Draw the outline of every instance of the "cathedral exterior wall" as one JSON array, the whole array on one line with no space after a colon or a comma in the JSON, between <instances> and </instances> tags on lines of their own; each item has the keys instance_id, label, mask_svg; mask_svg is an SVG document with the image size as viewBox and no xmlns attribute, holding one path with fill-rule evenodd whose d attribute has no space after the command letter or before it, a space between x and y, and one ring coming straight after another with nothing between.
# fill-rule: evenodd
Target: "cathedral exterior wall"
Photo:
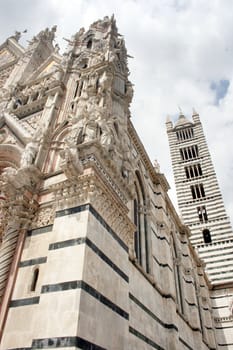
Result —
<instances>
[{"instance_id":1,"label":"cathedral exterior wall","mask_svg":"<svg viewBox=\"0 0 233 350\"><path fill-rule=\"evenodd\" d=\"M180 220L167 194L169 185L157 162L153 166L131 122L129 108L133 93L132 85L128 79L127 55L123 39L118 34L114 18L105 18L94 23L86 33L83 28L68 41L68 50L61 56L53 46L55 27L41 32L29 42L29 48L17 52L18 64L9 80L16 83L12 91L7 90L7 80L0 104L3 113L0 117L1 136L0 153L1 206L0 289L1 307L0 314L1 338L0 349L7 350L59 348L104 350L137 349L179 350L186 349L216 349L215 334L209 290L209 283L202 263L189 241L190 231ZM39 61L35 58L44 46L45 50ZM18 45L16 38L11 38L11 44ZM4 47L13 51L7 40Z\"/></svg>"}]
</instances>

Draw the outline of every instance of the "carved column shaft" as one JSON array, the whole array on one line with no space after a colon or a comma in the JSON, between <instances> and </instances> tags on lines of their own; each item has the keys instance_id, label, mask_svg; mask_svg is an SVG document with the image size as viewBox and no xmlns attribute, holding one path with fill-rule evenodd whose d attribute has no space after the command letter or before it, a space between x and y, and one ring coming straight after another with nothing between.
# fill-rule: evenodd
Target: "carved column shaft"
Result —
<instances>
[{"instance_id":1,"label":"carved column shaft","mask_svg":"<svg viewBox=\"0 0 233 350\"><path fill-rule=\"evenodd\" d=\"M7 229L7 231L4 235L4 236L2 240L0 252L0 267L1 265L0 274L0 304L2 299L7 282L8 277L12 260L14 255L18 237L18 229L20 228L15 225L11 224Z\"/></svg>"},{"instance_id":2,"label":"carved column shaft","mask_svg":"<svg viewBox=\"0 0 233 350\"><path fill-rule=\"evenodd\" d=\"M15 194L15 203L10 200L8 200L2 212L8 217L8 223L3 230L2 241L0 249L0 302L1 302L6 286L8 280L8 276L14 256L17 243L19 235L21 231L26 229L30 221L31 216L30 213L31 209L28 200L24 196Z\"/></svg>"}]
</instances>

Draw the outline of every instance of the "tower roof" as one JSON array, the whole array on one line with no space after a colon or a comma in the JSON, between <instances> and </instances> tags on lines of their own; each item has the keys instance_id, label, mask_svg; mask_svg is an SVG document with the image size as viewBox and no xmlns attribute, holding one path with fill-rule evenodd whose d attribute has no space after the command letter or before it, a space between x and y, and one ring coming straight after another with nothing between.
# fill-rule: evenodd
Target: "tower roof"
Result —
<instances>
[{"instance_id":1,"label":"tower roof","mask_svg":"<svg viewBox=\"0 0 233 350\"><path fill-rule=\"evenodd\" d=\"M179 128L187 126L194 124L193 123L185 117L186 116L181 113L179 116L178 120L175 125L174 128Z\"/></svg>"}]
</instances>

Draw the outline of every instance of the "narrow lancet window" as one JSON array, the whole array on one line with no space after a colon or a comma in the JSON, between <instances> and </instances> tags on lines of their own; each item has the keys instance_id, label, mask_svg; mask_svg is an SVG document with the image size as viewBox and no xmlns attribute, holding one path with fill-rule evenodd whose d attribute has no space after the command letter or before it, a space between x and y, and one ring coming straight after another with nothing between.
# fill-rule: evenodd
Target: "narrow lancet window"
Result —
<instances>
[{"instance_id":1,"label":"narrow lancet window","mask_svg":"<svg viewBox=\"0 0 233 350\"><path fill-rule=\"evenodd\" d=\"M37 284L39 275L39 268L36 268L33 273L33 276L31 286L31 291L35 291L36 289Z\"/></svg>"}]
</instances>

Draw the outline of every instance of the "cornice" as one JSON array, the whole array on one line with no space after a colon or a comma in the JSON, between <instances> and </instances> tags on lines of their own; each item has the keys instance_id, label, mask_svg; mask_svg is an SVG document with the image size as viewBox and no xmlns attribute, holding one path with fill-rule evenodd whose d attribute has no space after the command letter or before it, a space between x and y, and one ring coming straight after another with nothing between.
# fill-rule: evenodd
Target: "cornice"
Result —
<instances>
[{"instance_id":1,"label":"cornice","mask_svg":"<svg viewBox=\"0 0 233 350\"><path fill-rule=\"evenodd\" d=\"M128 119L128 128L129 134L131 137L133 141L140 156L149 172L153 182L156 184L160 184L163 188L166 193L170 188L169 184L168 183L164 174L158 173L156 173L154 168L152 164L138 135L130 119Z\"/></svg>"},{"instance_id":2,"label":"cornice","mask_svg":"<svg viewBox=\"0 0 233 350\"><path fill-rule=\"evenodd\" d=\"M84 170L84 174L79 176L77 182L73 183L68 180L52 185L51 190L54 194L54 200L57 205L56 210L60 210L74 207L85 204L91 204L106 222L119 236L129 247L132 247L134 238L135 226L129 218L127 214L128 210L117 197L115 193L103 180L94 167Z\"/></svg>"}]
</instances>

